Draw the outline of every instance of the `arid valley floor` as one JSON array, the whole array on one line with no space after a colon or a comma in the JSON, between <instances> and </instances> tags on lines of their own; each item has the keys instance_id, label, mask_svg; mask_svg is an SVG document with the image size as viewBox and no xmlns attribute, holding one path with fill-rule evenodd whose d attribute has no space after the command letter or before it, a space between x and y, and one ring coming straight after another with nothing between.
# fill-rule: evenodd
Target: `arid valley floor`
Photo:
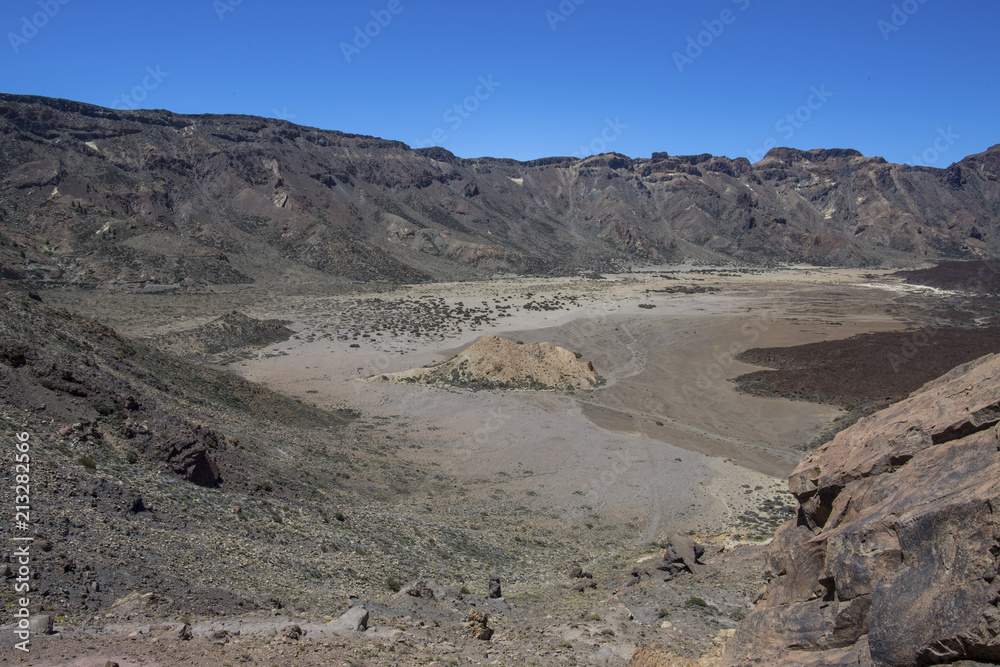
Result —
<instances>
[{"instance_id":1,"label":"arid valley floor","mask_svg":"<svg viewBox=\"0 0 1000 667\"><path fill-rule=\"evenodd\" d=\"M636 647L660 643L681 656L698 657L748 613L764 580L760 546L796 511L785 480L804 453L854 418L855 406L740 393L732 379L760 368L734 358L752 348L788 346L952 323L966 296L907 284L887 271L792 267L744 270L683 266L588 278L499 278L488 281L400 286L303 284L295 288L222 287L159 291L38 289L43 304L82 315L203 367L230 372L294 400L294 405L346 416L337 427L284 424L268 417L267 430L235 408L206 402L196 407L206 423L243 443L234 458L221 457L224 482L219 490L178 483L153 464L128 464L114 436L102 446L58 436L62 422L35 423L54 453L41 455L40 471L74 484L84 476L123 482L152 510L109 523L100 537L81 531L62 548L79 564L91 553L97 578L111 579L116 548L171 576L143 580L146 590L97 609L51 600L58 633L34 640L29 658L0 645L2 664L141 665L627 664ZM391 374L445 361L487 333L520 343L548 342L572 351L607 381L602 387L578 391L485 390L384 381ZM658 557L671 533L687 533L707 547L704 571L664 581L630 574ZM291 336L263 345L213 338L211 323L235 311L249 329L288 328ZM485 610L496 633L490 643L468 638L462 624L472 605ZM368 632L342 630L335 619L354 603L371 612ZM575 591L574 565L592 574L594 586ZM430 580L434 598L406 593L413 582ZM191 640L166 636L172 623L190 623ZM72 513L98 511L70 502L57 513L73 526ZM500 576L503 598L485 598L491 574ZM93 471L73 463L79 455L96 460ZM294 623L306 632L300 639L283 631Z\"/></svg>"}]
</instances>

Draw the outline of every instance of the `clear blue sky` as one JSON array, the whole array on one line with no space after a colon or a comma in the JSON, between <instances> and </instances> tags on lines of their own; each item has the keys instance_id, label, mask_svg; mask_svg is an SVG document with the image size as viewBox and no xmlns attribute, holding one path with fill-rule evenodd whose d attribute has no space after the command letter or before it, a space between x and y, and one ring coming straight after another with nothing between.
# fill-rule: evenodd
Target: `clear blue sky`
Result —
<instances>
[{"instance_id":1,"label":"clear blue sky","mask_svg":"<svg viewBox=\"0 0 1000 667\"><path fill-rule=\"evenodd\" d=\"M644 158L654 151L758 157L771 144L801 148L850 147L894 161L944 166L1000 142L1000 53L996 39L1000 5L996 0L705 1L517 0L474 2L415 0L365 0L354 2L231 0L178 0L152 3L134 0L5 0L0 11L0 91L67 98L106 106L160 108L183 113L234 113L286 117L299 124L401 140L411 145L440 144L462 157L493 156L521 159L611 151Z\"/></svg>"}]
</instances>

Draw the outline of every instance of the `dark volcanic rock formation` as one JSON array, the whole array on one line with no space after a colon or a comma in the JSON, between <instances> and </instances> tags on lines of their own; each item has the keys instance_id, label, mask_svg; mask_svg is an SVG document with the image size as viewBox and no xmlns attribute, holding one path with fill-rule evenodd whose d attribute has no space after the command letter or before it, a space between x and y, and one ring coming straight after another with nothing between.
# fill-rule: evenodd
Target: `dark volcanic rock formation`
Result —
<instances>
[{"instance_id":1,"label":"dark volcanic rock formation","mask_svg":"<svg viewBox=\"0 0 1000 667\"><path fill-rule=\"evenodd\" d=\"M156 110L122 111L55 99L0 94L0 275L7 279L46 278L86 282L231 283L307 277L315 271L352 280L418 281L428 278L458 278L512 271L564 273L637 263L682 260L795 261L858 266L938 257L979 258L1000 256L1000 145L944 169L897 165L850 150L773 149L759 162L708 155L678 156L656 153L648 160L608 154L583 158L549 158L526 162L490 158L462 159L441 148L414 150L400 142L299 126L280 120L228 115L182 115Z\"/></svg>"},{"instance_id":2,"label":"dark volcanic rock formation","mask_svg":"<svg viewBox=\"0 0 1000 667\"><path fill-rule=\"evenodd\" d=\"M769 550L768 584L751 615L742 623L726 650L726 665L860 665L891 666L947 664L965 660L996 664L1000 659L1000 518L1000 355L991 355L957 368L897 404L859 422L801 462L790 478L790 487L800 504L798 519L780 528Z\"/></svg>"}]
</instances>

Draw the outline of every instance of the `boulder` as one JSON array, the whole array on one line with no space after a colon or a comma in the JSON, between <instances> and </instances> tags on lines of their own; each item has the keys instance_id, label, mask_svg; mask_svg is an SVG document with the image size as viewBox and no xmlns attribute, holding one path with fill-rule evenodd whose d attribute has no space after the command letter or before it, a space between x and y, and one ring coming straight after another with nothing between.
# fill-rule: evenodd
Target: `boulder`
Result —
<instances>
[{"instance_id":1,"label":"boulder","mask_svg":"<svg viewBox=\"0 0 1000 667\"><path fill-rule=\"evenodd\" d=\"M358 632L362 632L367 631L370 614L364 607L356 606L350 609L340 616L339 621L346 629Z\"/></svg>"},{"instance_id":2,"label":"boulder","mask_svg":"<svg viewBox=\"0 0 1000 667\"><path fill-rule=\"evenodd\" d=\"M488 627L488 615L476 609L471 609L465 626L469 635L479 640L488 641L493 637L494 630Z\"/></svg>"},{"instance_id":3,"label":"boulder","mask_svg":"<svg viewBox=\"0 0 1000 667\"><path fill-rule=\"evenodd\" d=\"M150 627L149 632L155 639L165 639L186 641L192 639L193 634L189 623L170 623Z\"/></svg>"},{"instance_id":4,"label":"boulder","mask_svg":"<svg viewBox=\"0 0 1000 667\"><path fill-rule=\"evenodd\" d=\"M169 435L159 443L159 448L165 455L174 472L197 485L210 488L216 488L221 481L221 475L217 465L209 453L206 443L218 441L216 434L210 429L200 426Z\"/></svg>"},{"instance_id":5,"label":"boulder","mask_svg":"<svg viewBox=\"0 0 1000 667\"><path fill-rule=\"evenodd\" d=\"M494 599L498 599L502 597L501 584L499 575L491 574L489 580L489 587L488 598Z\"/></svg>"},{"instance_id":6,"label":"boulder","mask_svg":"<svg viewBox=\"0 0 1000 667\"><path fill-rule=\"evenodd\" d=\"M425 580L414 582L414 583L404 589L404 593L409 596L418 598L431 599L429 600L437 599L431 585Z\"/></svg>"},{"instance_id":7,"label":"boulder","mask_svg":"<svg viewBox=\"0 0 1000 667\"><path fill-rule=\"evenodd\" d=\"M864 419L801 461L789 480L799 504L798 518L780 528L769 549L766 575L769 581L751 614L739 626L725 653L725 665L858 665L891 666L955 663L963 660L993 663L1000 660L1000 520L996 512L1000 499L1000 355L990 355L957 368L893 406Z\"/></svg>"},{"instance_id":8,"label":"boulder","mask_svg":"<svg viewBox=\"0 0 1000 667\"><path fill-rule=\"evenodd\" d=\"M29 631L34 635L49 635L53 634L53 620L52 615L40 615L32 616L29 621Z\"/></svg>"},{"instance_id":9,"label":"boulder","mask_svg":"<svg viewBox=\"0 0 1000 667\"><path fill-rule=\"evenodd\" d=\"M686 535L679 533L675 533L669 536L664 555L658 568L671 574L678 574L685 571L695 574L702 574L706 567L698 560L703 556L705 551L704 547Z\"/></svg>"}]
</instances>

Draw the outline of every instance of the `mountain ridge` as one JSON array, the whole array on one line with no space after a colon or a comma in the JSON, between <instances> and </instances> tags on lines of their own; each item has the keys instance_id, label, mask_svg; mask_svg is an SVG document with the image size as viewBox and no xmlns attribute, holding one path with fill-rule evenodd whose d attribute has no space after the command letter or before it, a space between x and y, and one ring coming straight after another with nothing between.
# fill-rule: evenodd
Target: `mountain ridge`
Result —
<instances>
[{"instance_id":1,"label":"mountain ridge","mask_svg":"<svg viewBox=\"0 0 1000 667\"><path fill-rule=\"evenodd\" d=\"M67 100L0 93L0 270L5 278L39 278L88 283L234 283L319 280L412 282L483 277L498 273L561 274L678 262L769 264L781 261L851 266L910 265L937 258L971 259L1000 257L996 231L1000 212L1000 144L943 169L892 164L851 149L772 148L759 163L713 155L673 156L660 151L645 159L609 153L584 158L550 157L524 162L506 158L460 158L442 147L412 149L404 142L294 125L288 121L241 115L183 115L161 110L120 111Z\"/></svg>"}]
</instances>

